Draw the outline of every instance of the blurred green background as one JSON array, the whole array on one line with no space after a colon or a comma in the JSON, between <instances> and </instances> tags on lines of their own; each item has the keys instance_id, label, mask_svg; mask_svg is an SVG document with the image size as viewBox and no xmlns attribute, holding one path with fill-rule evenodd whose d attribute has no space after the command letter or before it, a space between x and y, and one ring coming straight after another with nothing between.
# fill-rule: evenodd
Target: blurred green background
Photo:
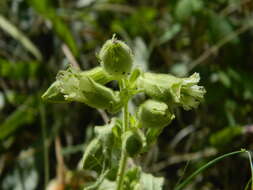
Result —
<instances>
[{"instance_id":1,"label":"blurred green background","mask_svg":"<svg viewBox=\"0 0 253 190\"><path fill-rule=\"evenodd\" d=\"M77 167L85 145L93 136L92 126L103 124L103 118L106 113L92 109L79 103L63 104L47 104L40 99L41 95L54 80L58 71L65 68L70 64L78 64L83 71L99 65L96 55L103 43L115 33L133 49L135 56L135 65L147 71L171 73L177 76L188 76L194 72L200 72L201 83L207 90L205 100L198 109L188 112L177 110L176 118L171 125L164 130L155 146L146 154L135 160L147 171L166 178L166 185L164 189L173 189L179 181L210 160L220 155L243 148L252 149L253 117L253 1L247 0L126 0L0 0L0 190L37 190L44 189L46 183L62 175L62 171L67 171L66 182L70 190L77 189L89 180L89 174L80 172ZM246 155L240 155L220 162L197 177L186 189L193 190L236 190L243 189L250 178L250 166ZM132 109L144 97L137 97L131 105Z\"/></svg>"}]
</instances>

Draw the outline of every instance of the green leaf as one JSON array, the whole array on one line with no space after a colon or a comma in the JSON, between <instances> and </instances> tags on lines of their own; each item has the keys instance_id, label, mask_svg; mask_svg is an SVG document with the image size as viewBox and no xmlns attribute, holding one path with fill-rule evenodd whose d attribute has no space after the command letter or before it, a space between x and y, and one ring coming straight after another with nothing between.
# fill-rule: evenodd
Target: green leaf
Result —
<instances>
[{"instance_id":1,"label":"green leaf","mask_svg":"<svg viewBox=\"0 0 253 190\"><path fill-rule=\"evenodd\" d=\"M104 180L102 184L99 186L98 190L115 190L116 188L116 183L108 180Z\"/></svg>"},{"instance_id":2,"label":"green leaf","mask_svg":"<svg viewBox=\"0 0 253 190\"><path fill-rule=\"evenodd\" d=\"M102 171L104 158L103 149L103 147L101 141L97 138L95 138L89 143L85 150L85 152L82 159L82 165L83 169L87 169L96 171L99 173Z\"/></svg>"},{"instance_id":3,"label":"green leaf","mask_svg":"<svg viewBox=\"0 0 253 190\"><path fill-rule=\"evenodd\" d=\"M209 23L208 21L209 27L209 33L211 38L213 42L217 42L217 41L221 40L229 34L233 33L234 31L233 27L232 26L228 21L227 18L215 13L210 11L208 14ZM235 44L239 42L239 40L238 36L235 36L230 42Z\"/></svg>"},{"instance_id":4,"label":"green leaf","mask_svg":"<svg viewBox=\"0 0 253 190\"><path fill-rule=\"evenodd\" d=\"M0 58L0 76L5 77L9 79L16 79L16 80L20 79L33 78L37 77L37 76L40 66L39 62L33 61L28 62L24 62L20 61L14 62Z\"/></svg>"},{"instance_id":5,"label":"green leaf","mask_svg":"<svg viewBox=\"0 0 253 190\"><path fill-rule=\"evenodd\" d=\"M115 180L120 156L120 149L121 145L120 138L119 138L114 134L114 130L119 127L119 123L117 119L113 117L111 123L103 126L97 126L94 128L96 137L90 142L85 151L82 161L83 168L86 169L93 170L99 173L108 170L106 177L111 180Z\"/></svg>"},{"instance_id":6,"label":"green leaf","mask_svg":"<svg viewBox=\"0 0 253 190\"><path fill-rule=\"evenodd\" d=\"M0 16L0 28L10 35L15 39L18 41L32 54L40 61L42 60L42 56L39 50L22 32L5 18L1 15Z\"/></svg>"},{"instance_id":7,"label":"green leaf","mask_svg":"<svg viewBox=\"0 0 253 190\"><path fill-rule=\"evenodd\" d=\"M107 170L103 172L102 173L97 179L96 182L91 185L88 186L83 189L84 190L97 190L99 186L100 188L101 184L103 188L103 183L105 180L106 175L108 174L109 170ZM104 184L105 186L105 183Z\"/></svg>"},{"instance_id":8,"label":"green leaf","mask_svg":"<svg viewBox=\"0 0 253 190\"><path fill-rule=\"evenodd\" d=\"M33 97L31 97L27 99L24 104L19 107L11 114L6 118L4 122L0 124L0 140L4 139L10 135L20 127L30 123L35 120L36 111L33 107L34 102Z\"/></svg>"},{"instance_id":9,"label":"green leaf","mask_svg":"<svg viewBox=\"0 0 253 190\"><path fill-rule=\"evenodd\" d=\"M117 138L114 133L114 128L117 128L118 123L116 118L112 118L110 123L102 126L95 126L94 130L95 132L96 137L100 140L104 148L109 149L111 149L114 144L117 143Z\"/></svg>"},{"instance_id":10,"label":"green leaf","mask_svg":"<svg viewBox=\"0 0 253 190\"><path fill-rule=\"evenodd\" d=\"M177 18L181 21L184 21L190 18L194 12L200 11L203 6L203 4L201 0L179 0L177 4L175 10L175 14Z\"/></svg>"},{"instance_id":11,"label":"green leaf","mask_svg":"<svg viewBox=\"0 0 253 190\"><path fill-rule=\"evenodd\" d=\"M142 190L162 190L162 189L164 182L164 178L160 177L154 177L154 176L150 174L142 173L141 175L140 184L142 188Z\"/></svg>"},{"instance_id":12,"label":"green leaf","mask_svg":"<svg viewBox=\"0 0 253 190\"><path fill-rule=\"evenodd\" d=\"M132 168L126 172L124 179L124 190L138 190L143 189L140 186L140 180L141 172L142 172L140 167L134 167Z\"/></svg>"},{"instance_id":13,"label":"green leaf","mask_svg":"<svg viewBox=\"0 0 253 190\"><path fill-rule=\"evenodd\" d=\"M164 178L160 177L154 177L153 175L142 172L141 168L139 167L134 167L132 168L126 172L124 180L124 190L162 190L162 189L164 182Z\"/></svg>"},{"instance_id":14,"label":"green leaf","mask_svg":"<svg viewBox=\"0 0 253 190\"><path fill-rule=\"evenodd\" d=\"M68 46L71 50L74 55L77 56L78 54L78 47L73 37L69 28L57 14L55 8L52 6L50 1L46 0L39 1L37 0L28 0L29 4L42 16L46 19L50 20L52 22L53 28L54 30L57 34Z\"/></svg>"},{"instance_id":15,"label":"green leaf","mask_svg":"<svg viewBox=\"0 0 253 190\"><path fill-rule=\"evenodd\" d=\"M211 135L210 139L210 143L214 146L219 147L225 146L230 144L228 143L232 143L232 141L234 138L243 134L243 129L242 127L234 126L232 127L226 127L226 128L219 131Z\"/></svg>"},{"instance_id":16,"label":"green leaf","mask_svg":"<svg viewBox=\"0 0 253 190\"><path fill-rule=\"evenodd\" d=\"M224 86L228 88L232 87L231 86L231 80L228 74L222 71L219 71L218 73L219 79Z\"/></svg>"},{"instance_id":17,"label":"green leaf","mask_svg":"<svg viewBox=\"0 0 253 190\"><path fill-rule=\"evenodd\" d=\"M53 13L54 15L53 11L54 11L52 6L50 0L37 1L38 0L27 0L32 7L37 11L44 16L47 16L48 17L52 15Z\"/></svg>"},{"instance_id":18,"label":"green leaf","mask_svg":"<svg viewBox=\"0 0 253 190\"><path fill-rule=\"evenodd\" d=\"M166 30L158 40L159 41L158 44L161 45L171 40L171 38L172 40L174 36L180 32L182 27L181 26L180 24L175 24L173 25Z\"/></svg>"},{"instance_id":19,"label":"green leaf","mask_svg":"<svg viewBox=\"0 0 253 190\"><path fill-rule=\"evenodd\" d=\"M151 145L153 145L156 141L158 137L161 133L163 130L163 128L161 127L159 128L148 128L146 132L146 148L145 146L144 151L148 151Z\"/></svg>"}]
</instances>

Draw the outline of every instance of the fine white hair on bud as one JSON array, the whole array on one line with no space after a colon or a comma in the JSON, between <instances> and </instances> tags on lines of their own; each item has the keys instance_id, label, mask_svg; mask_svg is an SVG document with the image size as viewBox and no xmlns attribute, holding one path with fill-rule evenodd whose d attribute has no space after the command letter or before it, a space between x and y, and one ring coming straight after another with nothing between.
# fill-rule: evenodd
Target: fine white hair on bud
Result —
<instances>
[{"instance_id":1,"label":"fine white hair on bud","mask_svg":"<svg viewBox=\"0 0 253 190\"><path fill-rule=\"evenodd\" d=\"M133 63L133 55L131 50L123 41L117 40L115 35L113 35L112 39L106 41L99 53L98 56L102 66L105 70L107 73L111 75L117 79L120 79L126 77L131 71Z\"/></svg>"}]
</instances>

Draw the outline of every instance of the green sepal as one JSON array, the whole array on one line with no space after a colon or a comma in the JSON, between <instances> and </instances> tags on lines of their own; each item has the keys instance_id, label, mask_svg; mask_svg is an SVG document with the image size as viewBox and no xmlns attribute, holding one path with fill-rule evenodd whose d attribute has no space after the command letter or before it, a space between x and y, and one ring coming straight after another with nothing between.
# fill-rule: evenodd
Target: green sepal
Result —
<instances>
[{"instance_id":1,"label":"green sepal","mask_svg":"<svg viewBox=\"0 0 253 190\"><path fill-rule=\"evenodd\" d=\"M50 86L42 96L42 99L45 101L57 103L64 103L65 101L65 99L63 95L60 91L60 83L59 81L55 81L55 82L50 85Z\"/></svg>"},{"instance_id":2,"label":"green sepal","mask_svg":"<svg viewBox=\"0 0 253 190\"><path fill-rule=\"evenodd\" d=\"M91 70L83 71L79 74L81 75L85 75L89 77L95 81L96 82L103 85L106 84L111 81L114 80L112 76L107 73L101 66L97 66L99 67L92 68Z\"/></svg>"},{"instance_id":3,"label":"green sepal","mask_svg":"<svg viewBox=\"0 0 253 190\"><path fill-rule=\"evenodd\" d=\"M131 73L130 77L129 78L129 83L131 87L132 88L136 88L136 83L138 78L141 74L142 73L140 69L139 68L135 68Z\"/></svg>"},{"instance_id":4,"label":"green sepal","mask_svg":"<svg viewBox=\"0 0 253 190\"><path fill-rule=\"evenodd\" d=\"M115 92L109 88L97 83L92 79L85 75L81 75L83 76L78 75L77 78L78 78L80 82L79 86L80 90L83 95L84 99L84 103L94 108L105 109L111 112L115 112L119 111L117 107L120 103L120 99L118 93Z\"/></svg>"}]
</instances>

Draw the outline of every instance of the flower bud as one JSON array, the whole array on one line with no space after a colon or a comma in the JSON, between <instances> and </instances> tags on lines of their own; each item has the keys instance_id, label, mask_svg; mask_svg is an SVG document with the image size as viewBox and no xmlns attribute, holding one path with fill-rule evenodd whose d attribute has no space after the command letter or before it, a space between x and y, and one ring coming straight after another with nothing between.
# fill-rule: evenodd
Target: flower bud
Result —
<instances>
[{"instance_id":1,"label":"flower bud","mask_svg":"<svg viewBox=\"0 0 253 190\"><path fill-rule=\"evenodd\" d=\"M139 107L138 114L138 118L141 125L142 126L146 128L162 128L169 124L175 117L170 111L167 104L154 100L147 100Z\"/></svg>"},{"instance_id":2,"label":"flower bud","mask_svg":"<svg viewBox=\"0 0 253 190\"><path fill-rule=\"evenodd\" d=\"M167 74L144 73L138 80L137 84L138 88L143 89L146 94L154 99L162 101L168 104L176 104L182 106L185 110L189 110L198 106L200 101L202 100L204 95L206 91L205 91L204 87L196 85L200 79L199 74L195 73L187 78L180 78Z\"/></svg>"},{"instance_id":3,"label":"flower bud","mask_svg":"<svg viewBox=\"0 0 253 190\"><path fill-rule=\"evenodd\" d=\"M123 139L123 146L125 150L130 157L133 157L137 155L142 151L143 145L144 144L143 139L139 131L128 131L124 134Z\"/></svg>"},{"instance_id":4,"label":"flower bud","mask_svg":"<svg viewBox=\"0 0 253 190\"><path fill-rule=\"evenodd\" d=\"M109 40L105 43L100 51L98 56L101 62L102 66L105 70L107 72L114 77L118 79L121 78L126 77L131 71L132 66L133 62L133 57L131 49L123 42L119 40L117 40L114 35L113 38Z\"/></svg>"}]
</instances>

